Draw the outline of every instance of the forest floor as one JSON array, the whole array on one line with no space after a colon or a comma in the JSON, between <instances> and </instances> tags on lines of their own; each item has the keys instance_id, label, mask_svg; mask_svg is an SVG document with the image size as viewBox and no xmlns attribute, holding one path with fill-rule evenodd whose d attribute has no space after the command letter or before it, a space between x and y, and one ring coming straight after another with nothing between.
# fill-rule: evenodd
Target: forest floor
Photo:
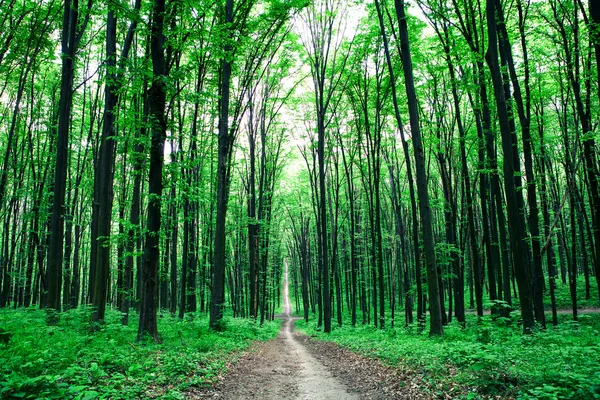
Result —
<instances>
[{"instance_id":1,"label":"forest floor","mask_svg":"<svg viewBox=\"0 0 600 400\"><path fill-rule=\"evenodd\" d=\"M597 368L600 352L598 337L600 330L600 311L595 300L586 301L579 310L580 322L572 322L571 311L561 302L558 310L560 325L523 336L518 321L519 315L516 311L510 324L503 320L494 320L488 315L480 319L468 312L467 326L463 328L455 323L447 326L444 338L430 338L415 330L415 326L379 329L367 325L358 327L333 327L332 333L326 334L314 324L291 316L287 281L284 281L284 310L278 337L269 341L257 343L244 352L211 387L190 387L185 397L200 399L212 398L221 399L425 399L473 398L504 399L580 399L595 398L600 395L600 373ZM551 313L547 311L548 324L551 324Z\"/></svg>"},{"instance_id":2,"label":"forest floor","mask_svg":"<svg viewBox=\"0 0 600 400\"><path fill-rule=\"evenodd\" d=\"M421 391L422 384L418 375L401 369L387 366L377 360L360 356L333 343L314 340L306 335L293 331L293 318L288 318L282 321L282 328L277 339L255 345L240 358L219 381L215 386L209 389L200 389L195 393L187 393L194 398L243 399L300 399L304 400L329 399L424 399L432 397Z\"/></svg>"},{"instance_id":3,"label":"forest floor","mask_svg":"<svg viewBox=\"0 0 600 400\"><path fill-rule=\"evenodd\" d=\"M188 393L189 398L248 399L348 400L359 399L425 399L431 397L420 390L421 384L418 376L402 369L390 367L377 360L361 356L332 343L315 340L305 334L293 331L294 321L298 319L291 316L290 309L287 275L287 270L284 291L284 314L280 317L282 321L281 329L277 338L267 342L258 343L245 353L213 387Z\"/></svg>"}]
</instances>

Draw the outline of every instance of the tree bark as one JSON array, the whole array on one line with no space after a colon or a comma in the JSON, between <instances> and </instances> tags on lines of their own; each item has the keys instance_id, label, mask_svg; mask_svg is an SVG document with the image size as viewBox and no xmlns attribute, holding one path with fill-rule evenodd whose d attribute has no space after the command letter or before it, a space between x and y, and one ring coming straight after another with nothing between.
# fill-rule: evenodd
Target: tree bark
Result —
<instances>
[{"instance_id":1,"label":"tree bark","mask_svg":"<svg viewBox=\"0 0 600 400\"><path fill-rule=\"evenodd\" d=\"M61 309L61 297L63 274L64 205L65 200L68 163L69 134L72 106L74 70L75 58L81 37L86 27L92 2L88 0L88 13L81 25L79 19L79 0L65 0L64 7L63 27L61 38L62 63L61 72L61 82L59 106L59 115L57 135L53 190L54 194L51 210L49 247L48 248L48 261L46 281L48 282L47 293L45 304L50 311L48 318L48 324L57 323L58 313Z\"/></svg>"}]
</instances>

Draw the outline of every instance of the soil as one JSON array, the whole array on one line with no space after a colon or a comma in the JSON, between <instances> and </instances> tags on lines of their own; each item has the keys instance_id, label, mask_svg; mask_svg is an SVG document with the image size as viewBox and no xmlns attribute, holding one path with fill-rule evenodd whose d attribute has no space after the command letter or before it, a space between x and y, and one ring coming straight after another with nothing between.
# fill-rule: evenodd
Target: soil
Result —
<instances>
[{"instance_id":1,"label":"soil","mask_svg":"<svg viewBox=\"0 0 600 400\"><path fill-rule=\"evenodd\" d=\"M288 344L289 339L282 330L276 339L266 342L256 344L237 361L214 387L201 394L200 398L231 399L297 399L299 395L298 380L301 367L297 360L292 346Z\"/></svg>"},{"instance_id":2,"label":"soil","mask_svg":"<svg viewBox=\"0 0 600 400\"><path fill-rule=\"evenodd\" d=\"M419 390L422 384L420 377L408 371L383 365L381 362L355 354L334 344L314 340L303 334L293 331L294 318L290 315L290 309L286 266L284 289L284 314L280 317L282 321L281 331L276 339L256 345L242 355L216 385L200 392L189 393L190 398L292 400L344 400L367 399L427 399L432 397Z\"/></svg>"},{"instance_id":3,"label":"soil","mask_svg":"<svg viewBox=\"0 0 600 400\"><path fill-rule=\"evenodd\" d=\"M315 340L304 335L299 335L297 339L307 348L309 352L349 388L353 392L357 394L359 399L371 399L375 400L394 399L430 399L435 397L423 391L425 385L422 380L422 376L414 371L401 366L393 367L385 365L379 360L362 356L341 347L334 343Z\"/></svg>"}]
</instances>

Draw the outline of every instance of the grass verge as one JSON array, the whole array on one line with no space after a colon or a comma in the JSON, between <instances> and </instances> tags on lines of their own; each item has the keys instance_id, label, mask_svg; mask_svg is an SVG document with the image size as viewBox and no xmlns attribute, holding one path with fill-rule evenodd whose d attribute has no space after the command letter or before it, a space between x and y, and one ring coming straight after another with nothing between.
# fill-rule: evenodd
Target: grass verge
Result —
<instances>
[{"instance_id":1,"label":"grass verge","mask_svg":"<svg viewBox=\"0 0 600 400\"><path fill-rule=\"evenodd\" d=\"M325 334L312 322L296 321L296 328L320 340L331 341L364 355L378 358L390 365L404 364L421 375L428 391L434 396L442 398L464 398L468 399L487 398L554 399L600 399L600 315L581 315L579 323L567 322L568 316L560 316L565 320L557 327L524 336L518 326L505 326L505 321L495 321L487 316L477 322L476 316L469 316L465 330L454 324L446 327L444 338L430 338L425 334L421 334L413 327L381 330L368 326L346 326L334 328L330 334Z\"/></svg>"},{"instance_id":2,"label":"grass verge","mask_svg":"<svg viewBox=\"0 0 600 400\"><path fill-rule=\"evenodd\" d=\"M194 387L204 386L214 382L230 362L234 359L255 340L267 340L276 336L279 329L280 321L270 322L261 327L258 323L244 319L224 318L225 331L219 332L211 331L208 327L208 317L187 318L183 321L166 315L159 319L159 331L163 340L163 344L156 344L150 341L135 342L138 320L131 315L129 327L119 324L120 313L108 311L105 323L98 332L91 333L89 327L90 310L78 309L61 314L61 322L56 326L45 326L45 312L31 308L23 310L0 310L0 327L14 334L7 346L0 345L0 398L91 399L101 398L120 399L145 398L182 399L187 391Z\"/></svg>"}]
</instances>

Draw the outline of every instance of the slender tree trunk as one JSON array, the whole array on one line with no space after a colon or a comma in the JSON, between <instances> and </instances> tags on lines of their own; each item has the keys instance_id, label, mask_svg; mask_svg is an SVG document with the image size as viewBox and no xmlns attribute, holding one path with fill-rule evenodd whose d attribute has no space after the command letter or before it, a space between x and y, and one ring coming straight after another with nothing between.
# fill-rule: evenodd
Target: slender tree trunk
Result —
<instances>
[{"instance_id":1,"label":"slender tree trunk","mask_svg":"<svg viewBox=\"0 0 600 400\"><path fill-rule=\"evenodd\" d=\"M350 307L351 311L351 322L353 327L356 327L357 313L357 299L358 295L357 278L358 269L357 260L356 229L355 199L352 166L347 160L345 150L340 138L340 146L342 149L342 160L344 165L345 175L347 186L347 192L349 207L350 229L349 233L350 237L351 279L350 278L351 303Z\"/></svg>"},{"instance_id":2,"label":"slender tree trunk","mask_svg":"<svg viewBox=\"0 0 600 400\"><path fill-rule=\"evenodd\" d=\"M256 318L258 314L259 284L258 274L259 264L259 225L256 219L256 156L255 152L256 140L256 136L254 126L254 114L253 99L249 97L249 119L250 119L248 136L249 142L249 158L250 166L248 186L248 216L249 220L248 227L249 270L250 292L250 316Z\"/></svg>"},{"instance_id":3,"label":"slender tree trunk","mask_svg":"<svg viewBox=\"0 0 600 400\"><path fill-rule=\"evenodd\" d=\"M153 72L153 81L148 93L149 113L152 129L150 156L148 219L147 226L148 232L145 239L144 266L142 273L142 293L140 309L140 316L137 340L141 340L145 334L150 335L156 343L161 341L157 326L158 296L158 267L160 256L161 200L163 186L162 181L162 174L164 158L164 147L167 126L165 113L166 99L166 89L165 85L166 69L164 46L165 38L163 30L165 9L165 0L155 0L151 28L151 42L150 46Z\"/></svg>"},{"instance_id":4,"label":"slender tree trunk","mask_svg":"<svg viewBox=\"0 0 600 400\"><path fill-rule=\"evenodd\" d=\"M212 270L212 285L210 315L210 327L215 330L221 329L220 321L223 317L223 313L225 297L224 291L226 234L225 230L229 184L228 163L232 145L230 141L228 120L229 116L229 108L230 86L232 67L228 58L232 49L230 44L225 44L225 56L221 59L220 112L218 135L217 203L216 224L214 240L214 262ZM225 24L229 25L233 23L233 0L226 0L225 9Z\"/></svg>"},{"instance_id":5,"label":"slender tree trunk","mask_svg":"<svg viewBox=\"0 0 600 400\"><path fill-rule=\"evenodd\" d=\"M177 282L178 260L178 222L177 218L178 214L177 208L175 205L172 210L171 217L172 221L171 246L170 262L171 266L170 273L170 294L169 307L171 315L174 316L177 310ZM171 190L171 199L176 199L176 189L174 184Z\"/></svg>"},{"instance_id":6,"label":"slender tree trunk","mask_svg":"<svg viewBox=\"0 0 600 400\"><path fill-rule=\"evenodd\" d=\"M461 157L461 171L462 177L465 187L465 192L467 212L467 217L469 233L469 240L474 276L474 280L477 314L479 317L483 317L483 280L484 276L481 259L477 243L479 236L476 230L471 191L471 182L468 169L466 147L466 136L461 114L460 109L460 103L458 95L457 84L454 67L450 53L448 33L447 27L445 27L444 32L445 37L444 50L450 76L452 96L453 100L455 116L459 133L460 151Z\"/></svg>"},{"instance_id":7,"label":"slender tree trunk","mask_svg":"<svg viewBox=\"0 0 600 400\"><path fill-rule=\"evenodd\" d=\"M534 325L532 305L528 275L528 265L526 253L525 232L525 225L522 212L517 199L517 188L515 184L515 175L513 155L513 148L514 144L512 140L506 101L498 58L496 19L494 0L487 0L487 14L488 48L486 59L491 71L502 137L502 145L504 157L504 180L509 220L509 225L514 267L518 285L522 319L524 333L530 333Z\"/></svg>"},{"instance_id":8,"label":"slender tree trunk","mask_svg":"<svg viewBox=\"0 0 600 400\"><path fill-rule=\"evenodd\" d=\"M107 298L107 288L109 277L111 248L110 244L113 197L114 163L115 142L114 137L116 133L114 129L116 106L118 101L116 76L115 72L116 64L116 38L117 20L113 10L109 10L106 27L106 58L108 82L105 86L105 101L103 131L95 173L93 216L94 221L92 230L91 245L97 247L92 253L96 257L90 261L95 266L90 270L94 272L90 280L91 299L94 310L91 317L92 321L104 321Z\"/></svg>"},{"instance_id":9,"label":"slender tree trunk","mask_svg":"<svg viewBox=\"0 0 600 400\"><path fill-rule=\"evenodd\" d=\"M417 188L419 200L419 206L422 225L427 274L430 320L430 335L443 335L441 309L435 251L435 246L426 172L424 148L421 140L419 114L414 82L406 17L404 9L404 0L395 0L397 19L400 27L399 32L406 92L408 100L411 130L416 168Z\"/></svg>"},{"instance_id":10,"label":"slender tree trunk","mask_svg":"<svg viewBox=\"0 0 600 400\"><path fill-rule=\"evenodd\" d=\"M48 324L55 324L58 320L58 313L61 309L61 298L63 275L64 204L65 200L68 163L69 131L72 106L74 70L75 57L80 36L85 26L85 22L78 30L79 20L79 0L66 0L64 4L64 14L61 41L62 60L58 126L57 135L53 190L54 194L51 210L50 233L48 253L47 280L48 284L45 304L48 309L52 310L48 317Z\"/></svg>"},{"instance_id":11,"label":"slender tree trunk","mask_svg":"<svg viewBox=\"0 0 600 400\"><path fill-rule=\"evenodd\" d=\"M389 49L388 40L384 25L380 2L377 0L375 2L377 9L381 33L382 33L386 61L390 78L390 83L394 108L394 113L397 125L400 131L402 144L406 165L406 172L409 185L409 190L411 205L412 229L412 237L414 253L415 277L417 288L417 319L420 324L424 316L424 310L421 273L421 252L419 236L419 223L417 213L417 203L414 185L411 159L409 153L409 148L406 140L399 109L397 91L395 83L393 66ZM412 321L412 314L409 319ZM395 6L398 7L398 2Z\"/></svg>"}]
</instances>

